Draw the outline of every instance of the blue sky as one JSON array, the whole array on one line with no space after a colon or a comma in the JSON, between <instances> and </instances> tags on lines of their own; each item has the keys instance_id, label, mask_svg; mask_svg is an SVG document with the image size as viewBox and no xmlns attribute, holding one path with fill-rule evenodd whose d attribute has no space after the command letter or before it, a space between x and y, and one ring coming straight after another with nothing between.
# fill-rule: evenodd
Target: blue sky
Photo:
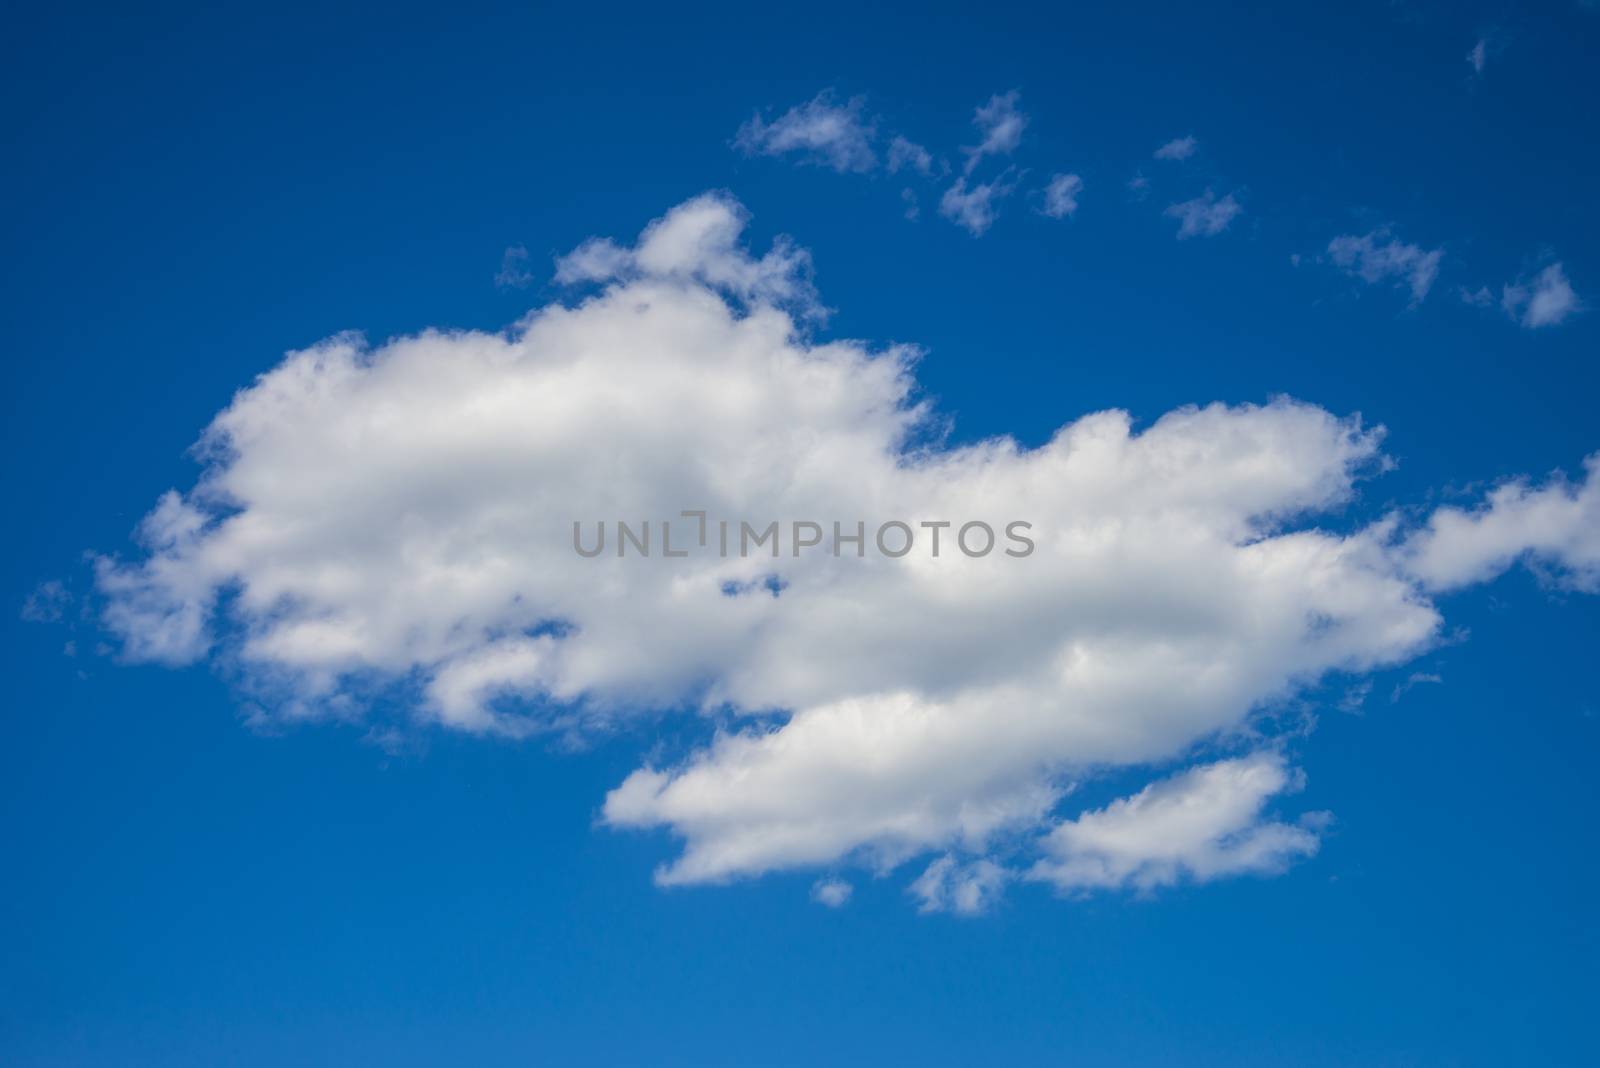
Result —
<instances>
[{"instance_id":1,"label":"blue sky","mask_svg":"<svg viewBox=\"0 0 1600 1068\"><path fill-rule=\"evenodd\" d=\"M1494 567L1468 568L1424 536L1441 507L1484 517L1492 487L1525 476L1533 504L1575 501L1600 435L1593 413L1600 234L1594 129L1600 13L1577 5L1357 4L1250 12L1152 4L1101 10L745 10L86 11L21 15L4 48L6 478L15 513L5 533L7 700L0 777L7 878L0 882L0 1062L23 1065L688 1063L1591 1064L1596 731L1593 513L1493 505L1526 521ZM842 339L918 345L914 392L950 420L945 450L1008 434L1031 450L1083 415L1121 408L1140 433L1182 405L1305 402L1284 448L1309 440L1319 410L1386 428L1351 495L1290 526L1352 539L1388 514L1401 524L1378 575L1412 592L1351 615L1366 667L1319 662L1255 692L1222 731L1169 736L1167 749L1055 769L1049 812L1005 833L1029 838L1229 761L1257 761L1272 799L1251 829L1298 835L1261 865L1185 852L1170 880L1148 866L1105 887L1028 877L1031 847L932 838L887 864L877 838L820 861L730 868L710 885L657 886L651 876L715 835L663 793L630 810L609 798L642 769L686 767L720 729L749 730L737 695L712 716L641 668L651 699L608 701L602 721L551 731L552 687L488 711L529 715L482 728L423 678L450 657L399 661L398 683L314 691L300 661L240 655L249 623L218 613L214 645L169 665L135 661L147 617L89 556L165 560L129 537L165 490L194 487L201 431L287 353L356 330L372 345L428 329L498 331L533 309L661 282L641 256L584 290L556 284L557 259L597 235L628 251L646 225L710 190L749 216L726 261L744 270L785 234L808 253L826 321L803 328L806 346ZM823 94L874 131L846 170L747 138ZM914 886L941 856L1009 873L975 916ZM959 177L1014 186L980 235L939 211ZM1014 90L1021 135L962 169L987 130L974 112ZM1179 240L1175 206L1207 193L1241 207L1217 233ZM378 482L383 452L354 446L315 458L359 486ZM1380 644L1362 621L1402 624L1420 596L1441 615L1426 637ZM257 458L268 475L297 440L265 412ZM1535 326L1530 301L1556 263L1572 294ZM1076 210L1048 218L1042 191L1055 175L1077 175ZM932 174L885 166L895 134L926 148ZM702 262L682 285L754 308L766 291L718 289ZM718 661L731 694L786 693L731 664ZM1104 506L1071 496L1014 507L1073 518ZM1196 448L1217 442L1245 413L1173 435ZM829 879L853 888L840 908L810 900ZM772 603L806 607L803 576ZM1192 154L1157 160L1158 147L1188 136ZM441 343L434 367L472 358ZM1415 268L1437 250L1421 300Z\"/></svg>"}]
</instances>

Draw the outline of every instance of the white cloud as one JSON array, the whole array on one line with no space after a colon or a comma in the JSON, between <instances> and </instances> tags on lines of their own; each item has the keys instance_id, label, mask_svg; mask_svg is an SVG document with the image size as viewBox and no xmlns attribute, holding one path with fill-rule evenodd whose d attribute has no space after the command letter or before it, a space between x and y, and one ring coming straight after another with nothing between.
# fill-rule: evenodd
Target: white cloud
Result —
<instances>
[{"instance_id":1,"label":"white cloud","mask_svg":"<svg viewBox=\"0 0 1600 1068\"><path fill-rule=\"evenodd\" d=\"M1583 305L1564 273L1562 264L1558 262L1545 267L1530 284L1522 281L1503 287L1502 306L1506 313L1526 328L1533 329L1560 324L1582 309Z\"/></svg>"},{"instance_id":2,"label":"white cloud","mask_svg":"<svg viewBox=\"0 0 1600 1068\"><path fill-rule=\"evenodd\" d=\"M524 246L510 246L504 251L501 266L495 277L495 284L502 288L525 288L535 280L533 275L527 270L528 252Z\"/></svg>"},{"instance_id":3,"label":"white cloud","mask_svg":"<svg viewBox=\"0 0 1600 1068\"><path fill-rule=\"evenodd\" d=\"M992 225L998 214L998 202L1010 195L1015 189L1015 182L1007 171L989 183L977 183L968 188L967 177L958 177L952 186L945 190L939 205L940 214L966 229L975 237L984 234Z\"/></svg>"},{"instance_id":4,"label":"white cloud","mask_svg":"<svg viewBox=\"0 0 1600 1068\"><path fill-rule=\"evenodd\" d=\"M1424 528L1411 536L1406 546L1408 570L1432 589L1447 590L1489 580L1524 558L1559 584L1591 592L1600 591L1600 453L1586 459L1584 480L1575 484L1558 475L1537 488L1520 479L1501 484L1489 493L1482 505L1471 509L1443 507L1433 513Z\"/></svg>"},{"instance_id":5,"label":"white cloud","mask_svg":"<svg viewBox=\"0 0 1600 1068\"><path fill-rule=\"evenodd\" d=\"M1019 869L1004 850L1057 824L1071 785L1105 769L1164 766L1253 731L1256 716L1333 672L1361 673L1410 660L1436 641L1442 621L1422 583L1555 545L1578 567L1588 544L1565 505L1450 549L1454 519L1414 533L1392 522L1340 532L1322 525L1382 463L1379 430L1299 402L1178 409L1137 430L1125 411L1079 415L1036 449L1003 437L954 448L929 444L941 420L915 396L915 350L811 339L797 318L814 304L807 254L786 242L758 257L742 244L743 208L711 193L675 208L628 245L594 240L558 263L562 280L604 285L584 300L538 308L503 333L429 331L371 347L346 334L293 354L236 395L204 434L199 485L166 495L141 526L138 558L98 563L105 622L130 658L178 663L211 658L271 719L367 719L385 737L406 726L393 717L484 735L624 729L644 717L696 709L715 731L681 760L646 762L605 797L601 820L612 828L665 828L683 845L656 878L679 885L853 862L884 870L922 855L950 855L916 882L926 907L978 912ZM663 521L686 508L737 520L1030 522L1038 550L1026 558L958 553L881 555L661 558L577 557L571 543L573 521ZM1194 878L1293 850L1240 846L1206 831L1167 862ZM1117 810L1159 811L1160 787ZM1522 512L1516 494L1492 497L1492 510ZM1108 827L1109 811L1071 824Z\"/></svg>"},{"instance_id":6,"label":"white cloud","mask_svg":"<svg viewBox=\"0 0 1600 1068\"><path fill-rule=\"evenodd\" d=\"M1208 189L1199 197L1169 206L1163 214L1180 220L1177 238L1182 240L1197 236L1214 236L1224 231L1235 217L1242 213L1242 207L1231 193L1219 199Z\"/></svg>"},{"instance_id":7,"label":"white cloud","mask_svg":"<svg viewBox=\"0 0 1600 1068\"><path fill-rule=\"evenodd\" d=\"M1077 174L1055 174L1044 189L1044 205L1041 212L1051 218L1059 219L1069 217L1075 213L1079 205L1077 198L1083 187L1083 180Z\"/></svg>"},{"instance_id":8,"label":"white cloud","mask_svg":"<svg viewBox=\"0 0 1600 1068\"><path fill-rule=\"evenodd\" d=\"M896 173L903 168L909 168L923 175L930 175L934 169L934 159L926 148L899 135L895 135L890 142L887 161L887 168L890 173Z\"/></svg>"},{"instance_id":9,"label":"white cloud","mask_svg":"<svg viewBox=\"0 0 1600 1068\"><path fill-rule=\"evenodd\" d=\"M1328 252L1333 262L1347 273L1373 285L1390 280L1398 287L1409 290L1413 303L1420 303L1428 293L1437 276L1443 253L1441 249L1429 250L1394 239L1387 230L1379 229L1364 235L1340 235L1329 241Z\"/></svg>"},{"instance_id":10,"label":"white cloud","mask_svg":"<svg viewBox=\"0 0 1600 1068\"><path fill-rule=\"evenodd\" d=\"M1474 73L1480 76L1485 67L1487 58L1487 40L1479 39L1467 54L1466 58Z\"/></svg>"},{"instance_id":11,"label":"white cloud","mask_svg":"<svg viewBox=\"0 0 1600 1068\"><path fill-rule=\"evenodd\" d=\"M857 97L839 105L832 90L824 90L809 102L791 108L776 120L767 123L759 114L749 119L737 132L733 145L747 154L779 156L795 152L802 160L828 166L839 172L870 171L878 164L872 144L876 135L874 122L864 114L865 98Z\"/></svg>"},{"instance_id":12,"label":"white cloud","mask_svg":"<svg viewBox=\"0 0 1600 1068\"><path fill-rule=\"evenodd\" d=\"M985 104L975 109L973 123L982 136L979 144L961 149L967 159L963 173L969 175L981 160L988 156L1009 155L1019 146L1022 134L1028 123L1028 117L1017 108L1020 93L1014 90L1004 94L996 94Z\"/></svg>"},{"instance_id":13,"label":"white cloud","mask_svg":"<svg viewBox=\"0 0 1600 1068\"><path fill-rule=\"evenodd\" d=\"M72 599L64 584L58 580L49 580L39 584L25 600L20 611L20 618L28 622L49 623L60 622L71 603Z\"/></svg>"},{"instance_id":14,"label":"white cloud","mask_svg":"<svg viewBox=\"0 0 1600 1068\"><path fill-rule=\"evenodd\" d=\"M1482 308L1492 306L1495 302L1493 295L1487 286L1481 286L1474 291L1464 286L1458 288L1458 293L1462 302L1472 306Z\"/></svg>"},{"instance_id":15,"label":"white cloud","mask_svg":"<svg viewBox=\"0 0 1600 1068\"><path fill-rule=\"evenodd\" d=\"M1436 673L1420 672L1413 672L1402 682L1396 685L1391 693L1390 704L1396 703L1409 691L1420 685L1436 685L1443 684L1443 677Z\"/></svg>"},{"instance_id":16,"label":"white cloud","mask_svg":"<svg viewBox=\"0 0 1600 1068\"><path fill-rule=\"evenodd\" d=\"M1316 853L1318 837L1306 827L1264 820L1261 813L1271 797L1298 788L1301 780L1276 753L1263 752L1194 768L1145 788L1136 794L1059 824L1043 840L1044 857L1029 872L1030 878L1046 881L1064 891L1130 888L1146 891L1187 879L1200 882L1237 874L1278 872L1296 859Z\"/></svg>"},{"instance_id":17,"label":"white cloud","mask_svg":"<svg viewBox=\"0 0 1600 1068\"><path fill-rule=\"evenodd\" d=\"M1153 154L1153 158L1158 160L1179 161L1190 158L1195 152L1198 144L1196 138L1191 135L1174 139L1160 146Z\"/></svg>"},{"instance_id":18,"label":"white cloud","mask_svg":"<svg viewBox=\"0 0 1600 1068\"><path fill-rule=\"evenodd\" d=\"M947 854L933 861L911 885L909 891L919 902L919 911L925 913L949 912L966 916L978 915L988 911L998 899L1006 883L1014 874L989 859L979 859L964 863Z\"/></svg>"},{"instance_id":19,"label":"white cloud","mask_svg":"<svg viewBox=\"0 0 1600 1068\"><path fill-rule=\"evenodd\" d=\"M811 900L830 908L836 909L844 906L849 900L853 892L853 884L837 878L826 878L817 881L813 886L811 892Z\"/></svg>"}]
</instances>

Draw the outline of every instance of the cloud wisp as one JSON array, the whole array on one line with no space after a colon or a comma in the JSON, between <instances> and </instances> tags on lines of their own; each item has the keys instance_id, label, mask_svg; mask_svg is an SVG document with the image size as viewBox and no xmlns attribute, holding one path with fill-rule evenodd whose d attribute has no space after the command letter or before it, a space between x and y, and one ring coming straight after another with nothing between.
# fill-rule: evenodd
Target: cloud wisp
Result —
<instances>
[{"instance_id":1,"label":"cloud wisp","mask_svg":"<svg viewBox=\"0 0 1600 1068\"><path fill-rule=\"evenodd\" d=\"M1501 305L1507 314L1525 328L1536 329L1557 325L1566 321L1584 307L1563 269L1563 264L1556 262L1545 267L1531 280L1520 280L1503 288Z\"/></svg>"},{"instance_id":2,"label":"cloud wisp","mask_svg":"<svg viewBox=\"0 0 1600 1068\"><path fill-rule=\"evenodd\" d=\"M1391 283L1410 292L1412 305L1419 304L1425 299L1438 275L1443 253L1442 249L1426 250L1417 245L1405 243L1393 237L1387 229L1380 229L1361 235L1340 235L1330 241L1327 252L1332 262L1346 273L1369 284Z\"/></svg>"},{"instance_id":3,"label":"cloud wisp","mask_svg":"<svg viewBox=\"0 0 1600 1068\"><path fill-rule=\"evenodd\" d=\"M1021 143L1022 135L1028 124L1028 116L1019 109L1020 92L1013 90L1007 93L993 95L989 101L975 109L972 123L981 135L978 145L962 148L966 160L962 174L969 176L982 160L991 156L1004 156L1012 154Z\"/></svg>"},{"instance_id":4,"label":"cloud wisp","mask_svg":"<svg viewBox=\"0 0 1600 1068\"><path fill-rule=\"evenodd\" d=\"M974 237L982 236L992 226L998 215L999 203L1015 191L1016 182L1009 170L989 182L968 184L967 177L959 177L942 195L939 206L940 214L964 228Z\"/></svg>"},{"instance_id":5,"label":"cloud wisp","mask_svg":"<svg viewBox=\"0 0 1600 1068\"><path fill-rule=\"evenodd\" d=\"M1058 219L1069 218L1077 211L1079 204L1078 197L1084 186L1083 180L1077 174L1055 174L1043 189L1044 202L1040 212L1050 218Z\"/></svg>"},{"instance_id":6,"label":"cloud wisp","mask_svg":"<svg viewBox=\"0 0 1600 1068\"><path fill-rule=\"evenodd\" d=\"M1152 155L1154 159L1166 161L1180 161L1188 159L1194 155L1198 147L1197 139L1191 135L1168 141L1156 149Z\"/></svg>"},{"instance_id":7,"label":"cloud wisp","mask_svg":"<svg viewBox=\"0 0 1600 1068\"><path fill-rule=\"evenodd\" d=\"M1273 816L1300 775L1253 731L1257 715L1323 677L1405 663L1433 645L1442 629L1434 592L1488 577L1524 558L1584 589L1594 569L1594 462L1582 486L1503 487L1478 510L1336 532L1323 526L1382 467L1381 430L1297 401L1179 408L1140 428L1121 410L1076 415L1036 449L1006 438L942 447L937 414L916 393L916 349L817 340L809 255L788 240L759 255L744 245L745 209L714 192L675 207L628 244L596 238L558 262L557 277L588 295L534 309L505 332L429 331L372 346L345 334L292 354L235 396L202 436L199 483L165 495L140 527L138 556L97 562L104 621L130 660L215 663L273 723L382 720L497 737L635 729L664 715L701 716L708 735L680 758L644 762L603 799L605 827L668 830L682 847L655 875L660 884L694 884L858 863L878 872L933 856L910 892L927 911L980 912L1024 874L1071 893L1274 871L1314 851L1315 823ZM574 522L676 516L690 508L714 515L814 520L905 518L920 534L950 516L999 523L1025 510L1038 544L1029 557L828 552L744 556L574 555ZM1072 813L1072 787L1106 769L1173 768L1177 773L1100 811Z\"/></svg>"},{"instance_id":8,"label":"cloud wisp","mask_svg":"<svg viewBox=\"0 0 1600 1068\"><path fill-rule=\"evenodd\" d=\"M1212 190L1208 189L1200 196L1183 202L1170 205L1164 213L1167 217L1179 219L1179 228L1176 235L1179 240L1185 240L1195 237L1211 237L1222 233L1243 210L1234 195L1230 193L1219 199Z\"/></svg>"},{"instance_id":9,"label":"cloud wisp","mask_svg":"<svg viewBox=\"0 0 1600 1068\"><path fill-rule=\"evenodd\" d=\"M876 124L865 112L865 99L858 96L840 104L832 90L824 90L810 101L791 108L770 122L757 113L741 126L734 139L734 146L748 155L794 156L802 161L825 166L842 173L871 171L879 164L873 145L876 135Z\"/></svg>"}]
</instances>

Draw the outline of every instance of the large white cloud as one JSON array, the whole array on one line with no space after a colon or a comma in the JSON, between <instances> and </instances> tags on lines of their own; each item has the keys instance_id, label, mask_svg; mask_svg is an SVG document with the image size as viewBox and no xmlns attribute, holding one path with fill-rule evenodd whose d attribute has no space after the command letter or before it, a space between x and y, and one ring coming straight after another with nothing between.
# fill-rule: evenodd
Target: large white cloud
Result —
<instances>
[{"instance_id":1,"label":"large white cloud","mask_svg":"<svg viewBox=\"0 0 1600 1068\"><path fill-rule=\"evenodd\" d=\"M602 284L587 300L538 308L505 332L427 332L372 347L345 335L293 354L234 398L203 436L204 475L192 491L166 495L142 528L143 556L98 565L107 621L133 659L218 661L279 718L364 717L379 694L421 721L488 735L608 727L687 707L710 717L716 737L682 761L641 767L604 800L603 821L616 828L668 828L683 844L659 880L687 884L853 860L882 868L931 852L951 859L918 882L925 906L971 911L1017 871L1000 846L1042 858L1060 885L1146 884L1182 870L1199 877L1260 867L1239 841L1283 861L1310 845L1246 838L1261 802L1292 774L1276 759L1215 766L1101 813L1061 823L1068 788L1101 768L1179 761L1201 744L1248 738L1254 713L1326 674L1404 662L1434 642L1441 620L1423 585L1436 552L1391 522L1340 533L1314 525L1382 465L1379 430L1294 401L1177 409L1138 432L1123 411L1083 415L1035 450L1002 438L956 448L939 445L940 420L915 395L915 350L813 340L801 325L816 315L807 255L788 241L757 258L740 244L743 208L712 193L675 208L630 246L594 240L558 265L563 280ZM873 530L889 519L909 523L918 541L907 555L792 547L795 520ZM724 558L700 546L687 509L719 519L782 523L780 554ZM1246 800L1201 825L1145 837L1129 829L1220 778ZM578 556L573 524L651 521L654 554ZM967 556L955 541L960 524L1031 522L1032 554ZM663 557L664 520L688 556ZM939 556L923 522L947 521Z\"/></svg>"}]
</instances>

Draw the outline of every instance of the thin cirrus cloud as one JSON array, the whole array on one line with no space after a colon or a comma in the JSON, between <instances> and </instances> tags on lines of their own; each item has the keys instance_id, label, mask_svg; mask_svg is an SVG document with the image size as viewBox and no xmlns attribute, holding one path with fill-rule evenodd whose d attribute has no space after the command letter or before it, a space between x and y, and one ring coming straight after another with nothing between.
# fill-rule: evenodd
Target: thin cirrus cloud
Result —
<instances>
[{"instance_id":1,"label":"thin cirrus cloud","mask_svg":"<svg viewBox=\"0 0 1600 1068\"><path fill-rule=\"evenodd\" d=\"M1208 189L1203 194L1190 200L1170 205L1163 214L1179 221L1179 226L1176 236L1180 241L1196 237L1211 237L1222 233L1243 210L1232 192L1218 199L1212 190Z\"/></svg>"},{"instance_id":2,"label":"thin cirrus cloud","mask_svg":"<svg viewBox=\"0 0 1600 1068\"><path fill-rule=\"evenodd\" d=\"M1429 250L1395 239L1387 229L1380 229L1361 235L1338 235L1330 241L1326 251L1333 263L1345 272L1370 284L1390 283L1409 292L1414 306L1425 299L1438 275L1443 253L1440 249Z\"/></svg>"},{"instance_id":3,"label":"thin cirrus cloud","mask_svg":"<svg viewBox=\"0 0 1600 1068\"><path fill-rule=\"evenodd\" d=\"M1002 437L953 448L926 444L940 416L915 394L915 349L812 340L802 324L817 311L808 255L791 241L757 256L741 240L747 213L725 193L681 203L628 242L592 240L557 265L558 278L594 288L584 298L535 308L504 332L428 331L372 346L346 334L293 354L236 395L202 435L203 474L192 489L166 493L140 527L138 555L96 561L104 622L130 660L224 665L264 724L365 721L376 730L441 728L490 738L635 729L690 709L718 728L680 759L648 758L603 798L601 826L668 832L679 849L655 874L662 885L722 882L780 870L919 869L907 891L927 911L980 913L1017 882L1040 881L1070 895L1274 872L1314 852L1318 818L1282 812L1301 779L1256 716L1332 673L1362 674L1424 654L1444 633L1437 593L1526 562L1575 589L1594 588L1596 460L1582 482L1510 483L1472 508L1336 531L1334 517L1384 465L1381 430L1302 402L1177 408L1137 432L1125 411L1076 414L1036 449ZM1031 522L1038 549L1032 556L791 556L577 559L572 522L677 516L685 508L739 520ZM1103 809L1073 810L1073 787L1111 769L1158 780Z\"/></svg>"}]
</instances>

